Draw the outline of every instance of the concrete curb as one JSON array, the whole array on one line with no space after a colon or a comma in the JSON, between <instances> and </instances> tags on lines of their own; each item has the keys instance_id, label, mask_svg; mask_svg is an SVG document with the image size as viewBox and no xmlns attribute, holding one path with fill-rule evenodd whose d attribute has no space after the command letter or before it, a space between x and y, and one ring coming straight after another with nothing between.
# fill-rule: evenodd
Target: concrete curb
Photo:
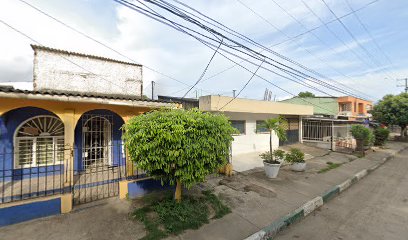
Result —
<instances>
[{"instance_id":1,"label":"concrete curb","mask_svg":"<svg viewBox=\"0 0 408 240\"><path fill-rule=\"evenodd\" d=\"M408 148L407 146L397 151L382 159L381 162L368 169L364 169L355 174L354 176L324 192L321 196L318 196L311 200L307 202L300 207L294 211L288 214L266 227L244 239L246 240L260 240L273 239L276 235L276 234L289 226L294 223L299 221L322 206L327 202L350 187L375 170L397 154L403 151Z\"/></svg>"}]
</instances>

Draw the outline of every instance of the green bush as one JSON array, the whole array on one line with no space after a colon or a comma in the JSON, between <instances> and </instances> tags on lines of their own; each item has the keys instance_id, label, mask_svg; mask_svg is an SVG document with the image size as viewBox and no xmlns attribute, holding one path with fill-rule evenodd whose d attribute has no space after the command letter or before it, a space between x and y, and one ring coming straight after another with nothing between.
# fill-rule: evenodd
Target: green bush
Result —
<instances>
[{"instance_id":1,"label":"green bush","mask_svg":"<svg viewBox=\"0 0 408 240\"><path fill-rule=\"evenodd\" d=\"M389 136L390 132L388 129L382 128L377 128L374 130L375 140L374 145L377 146L381 146L385 145L386 142Z\"/></svg>"},{"instance_id":2,"label":"green bush","mask_svg":"<svg viewBox=\"0 0 408 240\"><path fill-rule=\"evenodd\" d=\"M296 148L292 148L288 151L290 152L286 154L285 160L290 163L301 163L305 162L304 158L305 154L300 150Z\"/></svg>"},{"instance_id":3,"label":"green bush","mask_svg":"<svg viewBox=\"0 0 408 240\"><path fill-rule=\"evenodd\" d=\"M354 138L360 140L365 140L369 138L370 131L371 130L366 127L362 125L353 125L351 128L351 133Z\"/></svg>"},{"instance_id":4,"label":"green bush","mask_svg":"<svg viewBox=\"0 0 408 240\"><path fill-rule=\"evenodd\" d=\"M364 141L364 146L373 146L374 144L375 138L374 134L372 130L368 129L369 131L367 138Z\"/></svg>"},{"instance_id":5,"label":"green bush","mask_svg":"<svg viewBox=\"0 0 408 240\"><path fill-rule=\"evenodd\" d=\"M149 175L162 181L162 183L168 182L172 185L177 184L176 198L179 202L181 191L181 184L188 188L199 182L203 182L207 175L211 174L228 163L230 146L233 139L231 135L236 131L230 124L227 117L221 114L204 113L196 109L187 110L179 109L162 109L131 118L129 122L124 126L124 141L129 153L130 159L136 163L139 168L146 170Z\"/></svg>"}]
</instances>

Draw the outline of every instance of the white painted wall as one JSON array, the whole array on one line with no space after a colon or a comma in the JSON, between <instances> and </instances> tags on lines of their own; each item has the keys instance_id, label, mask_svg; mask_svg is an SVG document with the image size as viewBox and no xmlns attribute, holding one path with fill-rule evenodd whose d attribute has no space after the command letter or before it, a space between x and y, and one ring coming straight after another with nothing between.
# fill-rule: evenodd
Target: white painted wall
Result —
<instances>
[{"instance_id":1,"label":"white painted wall","mask_svg":"<svg viewBox=\"0 0 408 240\"><path fill-rule=\"evenodd\" d=\"M34 66L34 90L54 90L106 94L129 95L140 96L142 92L142 66L110 61L106 59L101 59L90 57L76 55L63 52L40 49L35 49Z\"/></svg>"},{"instance_id":2,"label":"white painted wall","mask_svg":"<svg viewBox=\"0 0 408 240\"><path fill-rule=\"evenodd\" d=\"M246 133L243 135L233 136L234 140L232 144L232 152L233 156L239 154L257 152L269 151L269 133L256 133L256 120L265 120L269 118L277 117L277 115L269 114L242 113L232 112L225 112L223 113L231 119L229 120L245 120ZM275 133L273 136L273 151L279 147L279 140Z\"/></svg>"}]
</instances>

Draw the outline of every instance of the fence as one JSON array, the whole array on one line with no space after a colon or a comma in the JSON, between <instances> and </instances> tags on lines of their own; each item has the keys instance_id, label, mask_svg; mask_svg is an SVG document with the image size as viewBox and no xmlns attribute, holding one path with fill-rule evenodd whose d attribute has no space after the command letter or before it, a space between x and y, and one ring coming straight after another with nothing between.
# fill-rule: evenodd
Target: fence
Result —
<instances>
[{"instance_id":1,"label":"fence","mask_svg":"<svg viewBox=\"0 0 408 240\"><path fill-rule=\"evenodd\" d=\"M352 124L348 122L344 121L325 120L305 119L303 121L302 137L303 141L310 142L314 142L319 143L326 144L329 149L340 151L351 151L355 146L355 141L351 135L350 131Z\"/></svg>"},{"instance_id":2,"label":"fence","mask_svg":"<svg viewBox=\"0 0 408 240\"><path fill-rule=\"evenodd\" d=\"M38 147L19 148L19 152L14 152L6 153L0 152L0 203L4 203L55 195L66 193L72 193L74 204L79 204L109 197L115 196L119 194L119 181L127 179L137 179L145 176L145 172L137 168L135 164L126 157L126 152L123 144L96 145L80 147L56 147L55 144L52 146L42 145Z\"/></svg>"}]
</instances>

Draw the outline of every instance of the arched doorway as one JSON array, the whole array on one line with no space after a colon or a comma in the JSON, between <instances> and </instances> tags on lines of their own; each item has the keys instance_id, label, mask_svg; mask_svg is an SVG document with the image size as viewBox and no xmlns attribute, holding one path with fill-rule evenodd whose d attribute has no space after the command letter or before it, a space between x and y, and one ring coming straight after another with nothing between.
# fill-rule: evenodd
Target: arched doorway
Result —
<instances>
[{"instance_id":1,"label":"arched doorway","mask_svg":"<svg viewBox=\"0 0 408 240\"><path fill-rule=\"evenodd\" d=\"M121 128L124 123L123 119L118 114L106 109L96 109L84 113L77 122L75 130L74 165L74 181L73 192L75 205L119 195L119 181L126 176L126 158L122 138L122 132Z\"/></svg>"},{"instance_id":2,"label":"arched doorway","mask_svg":"<svg viewBox=\"0 0 408 240\"><path fill-rule=\"evenodd\" d=\"M112 166L112 121L111 117L107 116L84 115L82 119L82 162L85 169L92 167L97 167Z\"/></svg>"}]
</instances>

